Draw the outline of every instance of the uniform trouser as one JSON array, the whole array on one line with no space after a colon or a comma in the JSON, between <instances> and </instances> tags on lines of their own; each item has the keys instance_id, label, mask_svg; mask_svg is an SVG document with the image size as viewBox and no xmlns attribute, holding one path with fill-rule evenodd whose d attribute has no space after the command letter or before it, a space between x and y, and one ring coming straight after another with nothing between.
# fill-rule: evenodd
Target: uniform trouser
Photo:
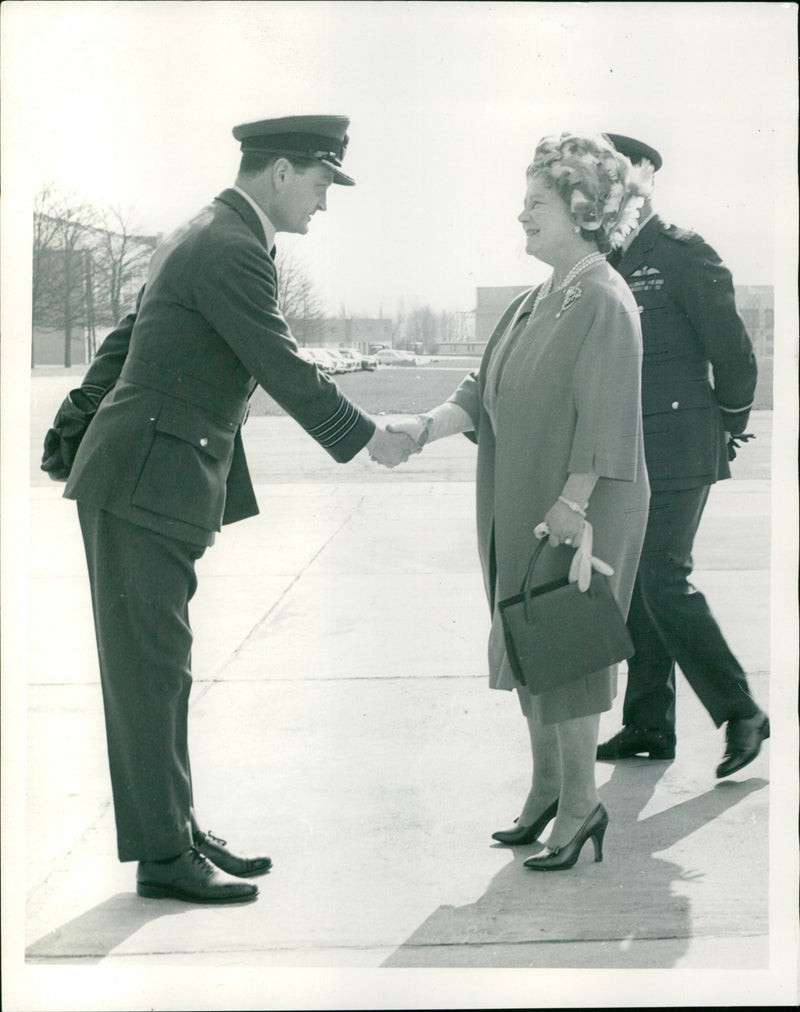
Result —
<instances>
[{"instance_id":1,"label":"uniform trouser","mask_svg":"<svg viewBox=\"0 0 800 1012\"><path fill-rule=\"evenodd\" d=\"M627 622L635 652L628 665L628 680L623 709L623 724L675 733L675 669L676 663L718 727L732 719L751 717L758 712L742 668L728 646L703 594L690 583L693 543L708 496L709 486L682 490L654 492L651 497L647 529Z\"/></svg>"},{"instance_id":2,"label":"uniform trouser","mask_svg":"<svg viewBox=\"0 0 800 1012\"><path fill-rule=\"evenodd\" d=\"M191 683L191 633L187 607L197 587L194 565L205 549L147 530L87 504L77 504L88 565L102 687L119 856L120 861L164 859L192 846L192 792L187 739L188 705Z\"/></svg>"}]
</instances>

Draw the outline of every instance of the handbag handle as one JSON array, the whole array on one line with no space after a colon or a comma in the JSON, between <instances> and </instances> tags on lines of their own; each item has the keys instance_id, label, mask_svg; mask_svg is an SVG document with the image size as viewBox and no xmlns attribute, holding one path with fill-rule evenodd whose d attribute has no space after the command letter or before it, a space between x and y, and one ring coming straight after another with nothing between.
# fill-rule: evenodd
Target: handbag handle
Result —
<instances>
[{"instance_id":1,"label":"handbag handle","mask_svg":"<svg viewBox=\"0 0 800 1012\"><path fill-rule=\"evenodd\" d=\"M575 551L569 573L570 582L582 582L578 578L575 564L585 558L590 567L596 562L601 563L601 566L594 567L603 571L613 573L612 569L591 556L593 544L593 527L588 521L584 520L582 533L581 544ZM549 539L549 531L544 521L535 528L535 536L539 539L539 543L533 552L522 583L521 592L525 592L536 562L545 545ZM585 590L586 586L581 586L580 590Z\"/></svg>"},{"instance_id":2,"label":"handbag handle","mask_svg":"<svg viewBox=\"0 0 800 1012\"><path fill-rule=\"evenodd\" d=\"M593 540L593 528L590 522L584 520L580 546L574 551L569 570L568 579L570 583L578 583L579 590L583 593L588 592L591 582L591 572L593 568L606 575L613 575L613 568L603 561L592 556ZM535 565L545 545L549 539L549 533L545 524L537 525L536 534L540 540L530 559L522 584L523 605L526 621L531 622L530 606L531 596L528 592Z\"/></svg>"},{"instance_id":3,"label":"handbag handle","mask_svg":"<svg viewBox=\"0 0 800 1012\"><path fill-rule=\"evenodd\" d=\"M539 543L533 552L521 585L521 592L525 593L530 579L532 578L533 569L538 558L549 539L549 533L544 533Z\"/></svg>"},{"instance_id":4,"label":"handbag handle","mask_svg":"<svg viewBox=\"0 0 800 1012\"><path fill-rule=\"evenodd\" d=\"M525 621L529 623L532 622L531 607L531 599L532 595L528 593L529 589L529 584L532 580L533 572L536 563L540 555L549 539L549 532L544 531L541 536L539 543L533 552L522 583L521 591L523 598L523 606Z\"/></svg>"}]
</instances>

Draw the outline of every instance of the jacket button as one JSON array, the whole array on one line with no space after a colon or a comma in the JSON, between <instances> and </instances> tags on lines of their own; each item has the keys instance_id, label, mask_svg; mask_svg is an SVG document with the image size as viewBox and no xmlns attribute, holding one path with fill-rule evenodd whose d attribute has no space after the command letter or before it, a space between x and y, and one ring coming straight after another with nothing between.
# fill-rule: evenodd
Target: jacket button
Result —
<instances>
[{"instance_id":1,"label":"jacket button","mask_svg":"<svg viewBox=\"0 0 800 1012\"><path fill-rule=\"evenodd\" d=\"M206 447L208 444L208 440L206 437L202 437L199 442L201 447ZM672 405L675 406L677 405Z\"/></svg>"},{"instance_id":2,"label":"jacket button","mask_svg":"<svg viewBox=\"0 0 800 1012\"><path fill-rule=\"evenodd\" d=\"M640 305L637 306L638 311L640 314L643 313L644 309L644 307Z\"/></svg>"},{"instance_id":3,"label":"jacket button","mask_svg":"<svg viewBox=\"0 0 800 1012\"><path fill-rule=\"evenodd\" d=\"M671 406L673 410L677 409L679 406L679 401L675 400L677 401L673 401Z\"/></svg>"}]
</instances>

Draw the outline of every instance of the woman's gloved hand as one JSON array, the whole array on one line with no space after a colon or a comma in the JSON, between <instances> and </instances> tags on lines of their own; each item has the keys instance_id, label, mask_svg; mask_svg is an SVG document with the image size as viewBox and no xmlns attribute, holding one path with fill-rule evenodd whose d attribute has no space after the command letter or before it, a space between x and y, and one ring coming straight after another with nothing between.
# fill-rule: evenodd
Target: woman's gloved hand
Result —
<instances>
[{"instance_id":1,"label":"woman's gloved hand","mask_svg":"<svg viewBox=\"0 0 800 1012\"><path fill-rule=\"evenodd\" d=\"M561 501L556 501L546 514L544 520L548 528L550 543L554 548L562 544L577 548L580 544L585 522L583 517L571 509Z\"/></svg>"},{"instance_id":2,"label":"woman's gloved hand","mask_svg":"<svg viewBox=\"0 0 800 1012\"><path fill-rule=\"evenodd\" d=\"M572 559L568 576L569 582L577 582L581 592L586 592L590 586L592 569L607 576L613 575L614 569L606 562L591 554L593 545L593 527L588 521L582 521L583 527L581 534L580 543ZM538 539L550 537L548 524L545 520L537 526L534 531L535 535Z\"/></svg>"}]
</instances>

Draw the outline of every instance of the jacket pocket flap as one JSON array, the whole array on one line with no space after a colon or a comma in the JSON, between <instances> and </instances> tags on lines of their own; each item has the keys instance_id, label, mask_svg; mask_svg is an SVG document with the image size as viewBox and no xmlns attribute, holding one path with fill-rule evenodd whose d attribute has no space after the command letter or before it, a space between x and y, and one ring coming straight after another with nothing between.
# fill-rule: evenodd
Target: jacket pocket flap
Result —
<instances>
[{"instance_id":1,"label":"jacket pocket flap","mask_svg":"<svg viewBox=\"0 0 800 1012\"><path fill-rule=\"evenodd\" d=\"M715 403L713 393L709 384L704 381L680 381L672 383L642 386L642 413L645 415L682 410L711 408Z\"/></svg>"},{"instance_id":2,"label":"jacket pocket flap","mask_svg":"<svg viewBox=\"0 0 800 1012\"><path fill-rule=\"evenodd\" d=\"M185 402L169 400L165 403L156 423L157 431L177 438L192 445L201 451L218 460L224 460L231 454L233 443L233 426L221 420L217 421Z\"/></svg>"}]
</instances>

